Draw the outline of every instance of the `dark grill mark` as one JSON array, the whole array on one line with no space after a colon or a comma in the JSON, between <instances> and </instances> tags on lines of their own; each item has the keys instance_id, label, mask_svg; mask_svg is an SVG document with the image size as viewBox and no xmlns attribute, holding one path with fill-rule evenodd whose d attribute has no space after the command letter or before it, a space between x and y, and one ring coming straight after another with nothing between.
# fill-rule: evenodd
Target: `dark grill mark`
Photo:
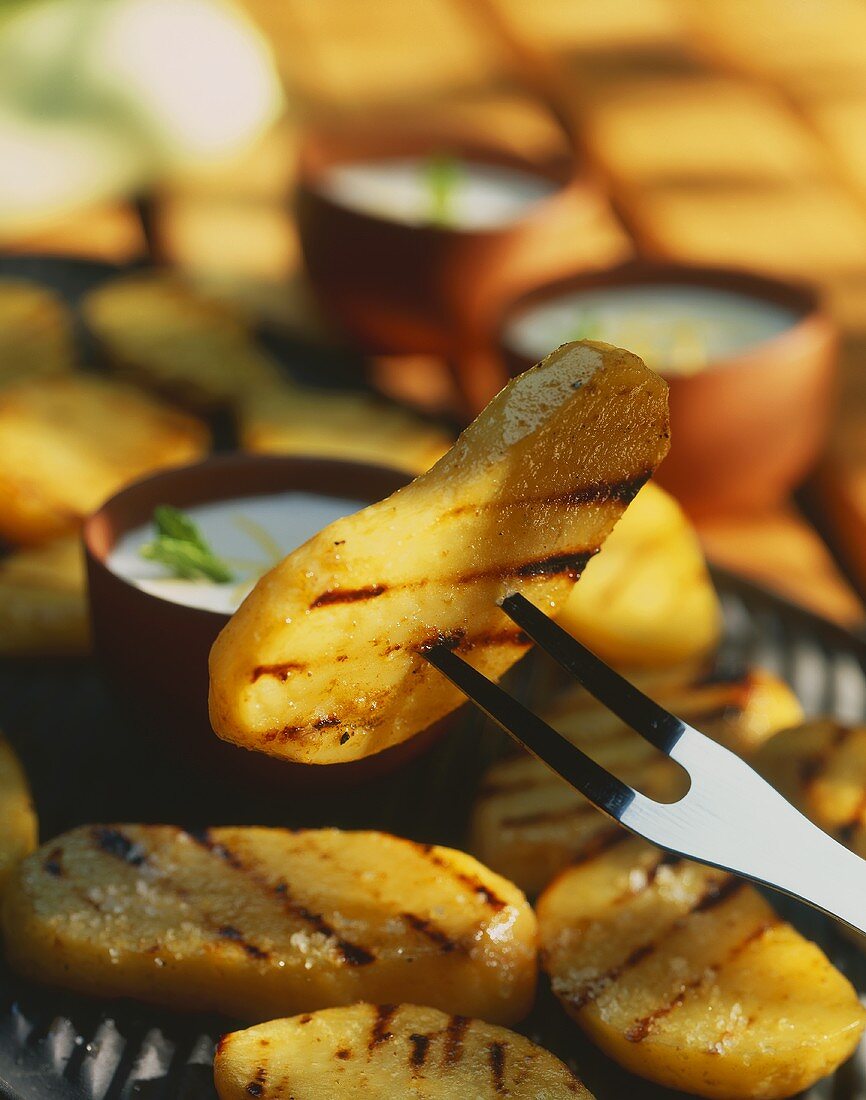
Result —
<instances>
[{"instance_id":1,"label":"dark grill mark","mask_svg":"<svg viewBox=\"0 0 866 1100\"><path fill-rule=\"evenodd\" d=\"M467 632L464 628L459 628L449 632L444 632L438 631L432 635L418 643L416 647L419 653L424 653L435 647L444 646L452 650L458 649L464 641Z\"/></svg>"},{"instance_id":2,"label":"dark grill mark","mask_svg":"<svg viewBox=\"0 0 866 1100\"><path fill-rule=\"evenodd\" d=\"M449 517L472 511L478 514L493 507L512 509L521 509L550 504L569 504L578 505L613 501L629 503L652 474L649 470L617 482L606 482L602 481L588 484L566 492L534 498L527 497L504 503L499 501L482 504L473 504L459 505L445 514Z\"/></svg>"},{"instance_id":3,"label":"dark grill mark","mask_svg":"<svg viewBox=\"0 0 866 1100\"><path fill-rule=\"evenodd\" d=\"M504 1092L504 1074L506 1051L506 1044L500 1040L489 1044L488 1053L490 1066L494 1087L497 1092Z\"/></svg>"},{"instance_id":4,"label":"dark grill mark","mask_svg":"<svg viewBox=\"0 0 866 1100\"><path fill-rule=\"evenodd\" d=\"M373 962L375 957L367 949L343 939L324 917L293 901L289 895L288 884L283 881L274 885L245 866L238 855L221 843L214 841L207 829L200 832L190 833L194 840L230 866L253 881L261 888L281 898L291 913L308 923L312 928L331 940L346 963L352 966L362 966Z\"/></svg>"},{"instance_id":5,"label":"dark grill mark","mask_svg":"<svg viewBox=\"0 0 866 1100\"><path fill-rule=\"evenodd\" d=\"M62 862L62 849L58 846L51 851L43 863L43 868L45 872L53 877L62 877L64 873Z\"/></svg>"},{"instance_id":6,"label":"dark grill mark","mask_svg":"<svg viewBox=\"0 0 866 1100\"><path fill-rule=\"evenodd\" d=\"M490 889L474 876L465 872L459 871L449 865L427 846L425 850L428 858L437 866L447 871L457 880L482 899L493 911L497 912L506 907L506 902L501 899Z\"/></svg>"},{"instance_id":7,"label":"dark grill mark","mask_svg":"<svg viewBox=\"0 0 866 1100\"><path fill-rule=\"evenodd\" d=\"M266 1073L265 1068L260 1066L257 1070L255 1077L246 1087L246 1091L253 1097L258 1097L263 1096L266 1077Z\"/></svg>"},{"instance_id":8,"label":"dark grill mark","mask_svg":"<svg viewBox=\"0 0 866 1100\"><path fill-rule=\"evenodd\" d=\"M582 801L556 810L540 811L503 818L500 824L504 827L522 827L548 823L567 821L577 818L593 816L598 813L591 804ZM600 828L604 830L604 824L600 823Z\"/></svg>"},{"instance_id":9,"label":"dark grill mark","mask_svg":"<svg viewBox=\"0 0 866 1100\"><path fill-rule=\"evenodd\" d=\"M279 893L286 898L286 903L292 913L298 916L310 925L313 929L332 941L345 962L352 966L363 966L372 963L375 957L367 949L343 939L324 917L295 902L288 898L287 889L282 889Z\"/></svg>"},{"instance_id":10,"label":"dark grill mark","mask_svg":"<svg viewBox=\"0 0 866 1100\"><path fill-rule=\"evenodd\" d=\"M576 866L593 861L610 849L631 838L631 834L624 829L616 828L611 829L591 839L574 858L571 865Z\"/></svg>"},{"instance_id":11,"label":"dark grill mark","mask_svg":"<svg viewBox=\"0 0 866 1100\"><path fill-rule=\"evenodd\" d=\"M400 915L411 928L431 941L445 953L449 953L455 950L458 944L441 929L431 922L419 915L408 912L404 912Z\"/></svg>"},{"instance_id":12,"label":"dark grill mark","mask_svg":"<svg viewBox=\"0 0 866 1100\"><path fill-rule=\"evenodd\" d=\"M335 1054L336 1057L341 1060L349 1060L352 1056L351 1050L343 1048L336 1051Z\"/></svg>"},{"instance_id":13,"label":"dark grill mark","mask_svg":"<svg viewBox=\"0 0 866 1100\"><path fill-rule=\"evenodd\" d=\"M576 580L582 573L591 558L597 553L600 548L596 548L575 554L566 554L554 556L532 562L527 562L518 569L516 575L523 577L566 575Z\"/></svg>"},{"instance_id":14,"label":"dark grill mark","mask_svg":"<svg viewBox=\"0 0 866 1100\"><path fill-rule=\"evenodd\" d=\"M111 827L97 826L92 831L91 835L98 846L105 852L113 857L118 858L135 867L142 865L147 860L144 852L119 830Z\"/></svg>"},{"instance_id":15,"label":"dark grill mark","mask_svg":"<svg viewBox=\"0 0 866 1100\"><path fill-rule=\"evenodd\" d=\"M799 770L800 780L804 787L810 786L822 773L833 753L841 747L853 730L849 727L838 725L834 730L832 736L826 745L816 753L806 758L802 763Z\"/></svg>"},{"instance_id":16,"label":"dark grill mark","mask_svg":"<svg viewBox=\"0 0 866 1100\"><path fill-rule=\"evenodd\" d=\"M229 925L221 925L217 931L218 935L222 938L237 943L247 954L251 958L263 960L269 957L267 952L246 940L241 932L233 926Z\"/></svg>"},{"instance_id":17,"label":"dark grill mark","mask_svg":"<svg viewBox=\"0 0 866 1100\"><path fill-rule=\"evenodd\" d=\"M706 912L721 904L745 888L746 884L742 880L732 877L719 881L711 882L703 895L690 911L692 913Z\"/></svg>"},{"instance_id":18,"label":"dark grill mark","mask_svg":"<svg viewBox=\"0 0 866 1100\"><path fill-rule=\"evenodd\" d=\"M329 715L315 720L313 723L314 728L321 729L335 726L340 724L340 718L334 715Z\"/></svg>"},{"instance_id":19,"label":"dark grill mark","mask_svg":"<svg viewBox=\"0 0 866 1100\"><path fill-rule=\"evenodd\" d=\"M646 1039L656 1022L682 1006L688 994L709 980L713 980L722 968L731 962L749 946L761 938L769 930L780 923L779 918L773 918L755 928L734 947L730 950L724 960L703 972L700 976L684 984L673 998L646 1016L635 1021L625 1032L626 1039L631 1042L638 1043Z\"/></svg>"},{"instance_id":20,"label":"dark grill mark","mask_svg":"<svg viewBox=\"0 0 866 1100\"><path fill-rule=\"evenodd\" d=\"M424 1034L412 1033L409 1038L412 1045L412 1050L410 1054L410 1063L413 1068L419 1068L423 1066L429 1050L430 1042L430 1037Z\"/></svg>"},{"instance_id":21,"label":"dark grill mark","mask_svg":"<svg viewBox=\"0 0 866 1100\"><path fill-rule=\"evenodd\" d=\"M368 1050L372 1051L377 1046L387 1041L393 1037L388 1027L397 1010L397 1005L386 1004L376 1007L376 1015L368 1042Z\"/></svg>"},{"instance_id":22,"label":"dark grill mark","mask_svg":"<svg viewBox=\"0 0 866 1100\"><path fill-rule=\"evenodd\" d=\"M251 681L255 682L263 676L273 676L281 682L286 682L290 674L293 672L305 671L308 666L303 663L287 661L279 663L264 665L259 665L255 667L251 675Z\"/></svg>"},{"instance_id":23,"label":"dark grill mark","mask_svg":"<svg viewBox=\"0 0 866 1100\"><path fill-rule=\"evenodd\" d=\"M607 970L592 978L581 986L575 993L568 996L569 1003L576 1009L580 1009L595 1001L608 986L619 979L629 970L635 967L646 958L653 954L657 947L655 943L651 942L635 948L627 958L620 964Z\"/></svg>"},{"instance_id":24,"label":"dark grill mark","mask_svg":"<svg viewBox=\"0 0 866 1100\"><path fill-rule=\"evenodd\" d=\"M502 646L508 645L527 646L531 645L531 639L521 630L506 629L498 631L491 631L464 639L457 647L460 652L468 652L477 647Z\"/></svg>"},{"instance_id":25,"label":"dark grill mark","mask_svg":"<svg viewBox=\"0 0 866 1100\"><path fill-rule=\"evenodd\" d=\"M450 1018L444 1034L444 1048L443 1057L446 1065L455 1065L462 1059L464 1037L470 1022L469 1018L461 1015L455 1015Z\"/></svg>"},{"instance_id":26,"label":"dark grill mark","mask_svg":"<svg viewBox=\"0 0 866 1100\"><path fill-rule=\"evenodd\" d=\"M388 586L383 584L377 584L353 589L333 589L320 594L310 605L310 610L324 606L368 600L375 598L387 591Z\"/></svg>"}]
</instances>

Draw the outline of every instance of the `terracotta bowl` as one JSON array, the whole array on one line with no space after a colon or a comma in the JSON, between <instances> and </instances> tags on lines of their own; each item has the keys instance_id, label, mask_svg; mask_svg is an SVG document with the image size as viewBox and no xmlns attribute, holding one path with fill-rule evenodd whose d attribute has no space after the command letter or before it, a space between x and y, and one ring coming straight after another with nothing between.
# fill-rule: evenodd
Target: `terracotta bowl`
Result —
<instances>
[{"instance_id":1,"label":"terracotta bowl","mask_svg":"<svg viewBox=\"0 0 866 1100\"><path fill-rule=\"evenodd\" d=\"M387 468L328 459L234 454L158 474L125 488L86 521L84 535L91 612L96 653L126 708L140 717L149 737L165 734L170 740L173 757L195 771L208 770L251 785L314 790L344 787L395 769L427 746L441 733L441 724L404 744L359 762L325 767L290 764L224 743L213 733L207 716L208 655L214 640L229 618L227 614L180 605L146 592L111 571L105 561L121 535L149 521L156 505L167 503L182 508L223 499L297 490L373 503L389 495L407 482L406 474Z\"/></svg>"},{"instance_id":2,"label":"terracotta bowl","mask_svg":"<svg viewBox=\"0 0 866 1100\"><path fill-rule=\"evenodd\" d=\"M480 141L477 136L384 127L309 133L302 143L296 200L299 231L307 272L324 307L356 345L373 354L429 353L454 358L494 321L507 298L542 279L555 278L579 264L580 228L607 206L598 188L577 176L569 156L541 165ZM333 165L364 160L421 156L442 151L465 159L520 168L553 181L556 190L527 209L525 215L501 227L473 230L409 225L347 207L323 193L319 183Z\"/></svg>"},{"instance_id":3,"label":"terracotta bowl","mask_svg":"<svg viewBox=\"0 0 866 1100\"><path fill-rule=\"evenodd\" d=\"M669 375L672 447L656 478L696 516L755 511L777 505L795 487L815 461L826 435L833 404L838 334L815 292L806 287L738 271L668 263L634 262L602 272L578 275L542 286L515 300L504 313L497 332L505 376L517 374L533 364L506 343L507 326L525 310L568 292L592 288L670 283L729 290L787 307L796 317L790 328L733 356L713 361L698 373L689 376Z\"/></svg>"}]
</instances>

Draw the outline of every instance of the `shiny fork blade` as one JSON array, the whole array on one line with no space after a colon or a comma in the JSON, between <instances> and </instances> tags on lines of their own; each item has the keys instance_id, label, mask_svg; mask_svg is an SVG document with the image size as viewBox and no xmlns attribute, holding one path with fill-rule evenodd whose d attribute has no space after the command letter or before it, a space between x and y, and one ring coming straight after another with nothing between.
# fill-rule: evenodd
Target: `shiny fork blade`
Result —
<instances>
[{"instance_id":1,"label":"shiny fork blade","mask_svg":"<svg viewBox=\"0 0 866 1100\"><path fill-rule=\"evenodd\" d=\"M536 643L584 686L588 692L601 702L624 722L661 751L668 755L687 727L684 723L660 706L617 673L522 595L513 593L501 602L502 610Z\"/></svg>"},{"instance_id":2,"label":"shiny fork blade","mask_svg":"<svg viewBox=\"0 0 866 1100\"><path fill-rule=\"evenodd\" d=\"M515 594L502 602L503 610L608 708L685 770L691 782L688 792L675 803L661 804L621 782L449 649L439 645L425 653L426 658L508 732L592 802L626 828L670 852L729 871L798 898L866 935L866 862L818 829L740 758L656 704L520 596Z\"/></svg>"},{"instance_id":3,"label":"shiny fork blade","mask_svg":"<svg viewBox=\"0 0 866 1100\"><path fill-rule=\"evenodd\" d=\"M608 772L532 712L454 653L445 643L426 648L422 655L523 747L537 757L605 813L619 820L628 805L641 795Z\"/></svg>"}]
</instances>

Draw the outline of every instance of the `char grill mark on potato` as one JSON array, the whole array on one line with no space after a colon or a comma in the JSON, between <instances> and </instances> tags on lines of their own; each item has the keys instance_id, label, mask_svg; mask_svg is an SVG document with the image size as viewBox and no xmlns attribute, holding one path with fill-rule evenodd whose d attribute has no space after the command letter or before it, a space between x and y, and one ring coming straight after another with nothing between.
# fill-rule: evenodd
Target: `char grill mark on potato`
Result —
<instances>
[{"instance_id":1,"label":"char grill mark on potato","mask_svg":"<svg viewBox=\"0 0 866 1100\"><path fill-rule=\"evenodd\" d=\"M379 1007L369 1003L358 1003L350 1007L326 1010L307 1016L281 1019L226 1036L218 1047L215 1062L215 1080L220 1100L245 1100L250 1082L267 1082L267 1095L274 1099L361 1095L376 1100L394 1100L411 1095L492 1100L507 1096L517 1100L565 1100L566 1096L593 1099L566 1065L521 1035L476 1019L460 1019L461 1038L460 1058L448 1059L447 1044L452 1022L442 1011L411 1004ZM383 1033L381 1023L383 1014L388 1017Z\"/></svg>"},{"instance_id":2,"label":"char grill mark on potato","mask_svg":"<svg viewBox=\"0 0 866 1100\"><path fill-rule=\"evenodd\" d=\"M629 1042L640 1043L646 1040L651 1033L654 1025L674 1011L682 1007L690 994L695 992L712 981L720 969L731 963L750 946L761 938L771 929L782 923L779 919L770 919L760 924L743 937L741 941L728 951L724 959L714 967L710 967L705 973L687 983L683 987L674 997L645 1016L638 1019L626 1030L625 1037Z\"/></svg>"},{"instance_id":3,"label":"char grill mark on potato","mask_svg":"<svg viewBox=\"0 0 866 1100\"><path fill-rule=\"evenodd\" d=\"M464 1038L470 1023L469 1018L459 1015L452 1015L448 1021L444 1034L444 1043L443 1058L446 1065L457 1065L463 1057L464 1049Z\"/></svg>"},{"instance_id":4,"label":"char grill mark on potato","mask_svg":"<svg viewBox=\"0 0 866 1100\"><path fill-rule=\"evenodd\" d=\"M665 929L652 939L635 947L623 961L592 977L584 985L569 993L566 999L573 1008L580 1009L594 1001L614 982L620 979L658 950L660 944L672 929ZM695 913L706 912L723 903L747 885L743 882L730 876L723 880L711 880L703 894L694 902L691 908L677 917L677 923L682 923ZM661 868L675 866L683 861L679 857L660 853L657 862L648 869L644 880L637 889L630 888L612 902L611 908L633 901L642 892L654 886Z\"/></svg>"},{"instance_id":5,"label":"char grill mark on potato","mask_svg":"<svg viewBox=\"0 0 866 1100\"><path fill-rule=\"evenodd\" d=\"M450 953L462 946L446 934L431 921L410 912L400 913L402 919L414 930L431 941L445 953Z\"/></svg>"},{"instance_id":6,"label":"char grill mark on potato","mask_svg":"<svg viewBox=\"0 0 866 1100\"><path fill-rule=\"evenodd\" d=\"M508 904L500 898L488 887L478 879L464 872L456 870L438 855L433 845L414 845L426 858L438 868L447 872L485 902L494 912L498 912Z\"/></svg>"},{"instance_id":7,"label":"char grill mark on potato","mask_svg":"<svg viewBox=\"0 0 866 1100\"><path fill-rule=\"evenodd\" d=\"M488 1051L489 1063L493 1080L494 1087L497 1092L504 1092L506 1049L505 1044L501 1041L495 1041L490 1044Z\"/></svg>"},{"instance_id":8,"label":"char grill mark on potato","mask_svg":"<svg viewBox=\"0 0 866 1100\"><path fill-rule=\"evenodd\" d=\"M338 763L378 753L417 734L463 704L464 699L449 681L429 669L419 653L437 631L458 639L476 670L496 680L521 656L523 642L498 604L510 592L522 592L553 616L564 608L570 589L609 534L628 503L667 452L666 386L634 356L608 346L574 343L557 350L537 367L513 380L434 468L387 499L341 520L319 533L265 575L217 639L210 658L210 714L216 734L245 747L315 764ZM332 730L317 725L322 698L340 722ZM281 680L281 666L297 662L308 667Z\"/></svg>"},{"instance_id":9,"label":"char grill mark on potato","mask_svg":"<svg viewBox=\"0 0 866 1100\"><path fill-rule=\"evenodd\" d=\"M412 1067L417 1069L422 1067L426 1060L430 1045L431 1040L431 1036L426 1034L421 1034L412 1032L409 1037L412 1047L409 1060Z\"/></svg>"},{"instance_id":10,"label":"char grill mark on potato","mask_svg":"<svg viewBox=\"0 0 866 1100\"><path fill-rule=\"evenodd\" d=\"M237 853L223 843L214 841L208 830L189 833L197 843L254 884L260 891L279 900L290 914L301 920L330 941L344 962L350 966L365 966L375 961L375 955L366 949L343 938L331 924L320 914L314 912L291 897L289 885L283 881L273 883L246 865Z\"/></svg>"},{"instance_id":11,"label":"char grill mark on potato","mask_svg":"<svg viewBox=\"0 0 866 1100\"><path fill-rule=\"evenodd\" d=\"M260 665L255 667L251 675L252 682L256 681L263 676L273 676L281 682L285 682L292 672L301 672L306 670L307 665L303 663L291 661L266 665Z\"/></svg>"},{"instance_id":12,"label":"char grill mark on potato","mask_svg":"<svg viewBox=\"0 0 866 1100\"><path fill-rule=\"evenodd\" d=\"M392 1032L388 1030L388 1026L396 1013L398 1006L391 1004L377 1006L367 1045L368 1051L372 1051L379 1045L393 1038Z\"/></svg>"}]
</instances>

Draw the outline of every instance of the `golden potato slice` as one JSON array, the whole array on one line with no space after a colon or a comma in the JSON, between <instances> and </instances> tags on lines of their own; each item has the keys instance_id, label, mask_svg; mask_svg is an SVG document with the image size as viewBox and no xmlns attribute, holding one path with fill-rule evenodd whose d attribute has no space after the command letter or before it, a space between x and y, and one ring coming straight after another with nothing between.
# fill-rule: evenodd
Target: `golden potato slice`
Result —
<instances>
[{"instance_id":1,"label":"golden potato slice","mask_svg":"<svg viewBox=\"0 0 866 1100\"><path fill-rule=\"evenodd\" d=\"M109 364L132 380L187 403L201 407L235 403L253 387L271 384L279 378L279 367L253 343L246 320L230 306L200 292L174 275L145 273L114 280L87 295L82 306L84 320L103 349Z\"/></svg>"},{"instance_id":2,"label":"golden potato slice","mask_svg":"<svg viewBox=\"0 0 866 1100\"><path fill-rule=\"evenodd\" d=\"M605 660L617 666L664 667L703 658L715 649L721 630L720 608L696 534L676 500L651 482L641 490L569 596L557 621Z\"/></svg>"},{"instance_id":3,"label":"golden potato slice","mask_svg":"<svg viewBox=\"0 0 866 1100\"><path fill-rule=\"evenodd\" d=\"M666 385L633 355L603 344L568 343L507 386L434 468L388 499L327 527L263 577L216 641L211 654L210 714L215 732L234 743L305 763L336 763L370 755L410 738L460 705L463 697L421 655L426 645L446 639L487 676L498 677L526 650L529 641L499 609L496 602L511 591L521 591L552 614L560 608L573 584L629 502L668 450Z\"/></svg>"},{"instance_id":4,"label":"golden potato slice","mask_svg":"<svg viewBox=\"0 0 866 1100\"><path fill-rule=\"evenodd\" d=\"M0 383L62 373L73 367L75 358L71 315L62 301L52 292L35 283L14 279L0 279Z\"/></svg>"},{"instance_id":5,"label":"golden potato slice","mask_svg":"<svg viewBox=\"0 0 866 1100\"><path fill-rule=\"evenodd\" d=\"M0 736L0 895L4 890L10 875L21 859L33 851L38 842L38 824L26 777L20 763L10 745Z\"/></svg>"},{"instance_id":6,"label":"golden potato slice","mask_svg":"<svg viewBox=\"0 0 866 1100\"><path fill-rule=\"evenodd\" d=\"M576 1097L592 1100L591 1094L560 1060L522 1036L480 1020L448 1015L436 1009L408 1004L379 1006L359 1004L269 1022L225 1036L218 1045L214 1066L216 1087L220 1100L278 1100L294 1096L308 1100L326 1100L354 1094L369 1100L396 1100L409 1096L420 1100L495 1100L504 1096L517 1100L563 1100Z\"/></svg>"},{"instance_id":7,"label":"golden potato slice","mask_svg":"<svg viewBox=\"0 0 866 1100\"><path fill-rule=\"evenodd\" d=\"M520 891L464 853L415 843L380 833L219 827L196 836L169 826L122 825L80 827L49 843L24 862L10 883L2 917L9 961L24 976L103 997L127 996L183 1009L219 1011L251 1022L363 1000L394 1003L413 997L448 1011L510 1024L522 1018L532 1005L536 975L535 916Z\"/></svg>"},{"instance_id":8,"label":"golden potato slice","mask_svg":"<svg viewBox=\"0 0 866 1100\"><path fill-rule=\"evenodd\" d=\"M246 395L241 405L238 429L241 448L255 452L317 455L391 466L417 473L424 472L447 451L453 441L447 433L408 411L360 393L322 391L283 384L278 387L259 387Z\"/></svg>"},{"instance_id":9,"label":"golden potato slice","mask_svg":"<svg viewBox=\"0 0 866 1100\"><path fill-rule=\"evenodd\" d=\"M839 1066L855 1049L866 1020L854 989L817 948L780 919L754 888L728 874L666 855L621 831L612 844L565 871L540 898L538 912L543 962L562 1005L596 1044L628 1070L666 1086L707 1097L768 1099L792 1096Z\"/></svg>"},{"instance_id":10,"label":"golden potato slice","mask_svg":"<svg viewBox=\"0 0 866 1100\"><path fill-rule=\"evenodd\" d=\"M87 652L91 646L83 553L79 537L72 534L35 547L22 549L0 559L0 654L7 656L77 655Z\"/></svg>"},{"instance_id":11,"label":"golden potato slice","mask_svg":"<svg viewBox=\"0 0 866 1100\"><path fill-rule=\"evenodd\" d=\"M0 534L14 542L35 543L75 530L86 516L126 483L160 468L192 462L206 454L210 437L203 424L125 385L90 376L72 375L10 385L0 392Z\"/></svg>"},{"instance_id":12,"label":"golden potato slice","mask_svg":"<svg viewBox=\"0 0 866 1100\"><path fill-rule=\"evenodd\" d=\"M844 725L829 719L818 719L779 733L765 744L754 759L753 764L787 798L820 827L862 856L866 858L866 727Z\"/></svg>"},{"instance_id":13,"label":"golden potato slice","mask_svg":"<svg viewBox=\"0 0 866 1100\"><path fill-rule=\"evenodd\" d=\"M512 880L531 896L539 893L553 877L594 844L618 829L580 794L533 757L523 754L497 762L486 773L472 814L469 849L487 865ZM801 718L802 711L790 688L766 673L755 670L739 678L719 681L698 677L679 681L660 676L633 677L640 687L670 710L735 751L742 751L761 738ZM542 715L548 722L605 767L645 793L663 801L672 800L686 792L684 773L582 690L569 691Z\"/></svg>"}]
</instances>

